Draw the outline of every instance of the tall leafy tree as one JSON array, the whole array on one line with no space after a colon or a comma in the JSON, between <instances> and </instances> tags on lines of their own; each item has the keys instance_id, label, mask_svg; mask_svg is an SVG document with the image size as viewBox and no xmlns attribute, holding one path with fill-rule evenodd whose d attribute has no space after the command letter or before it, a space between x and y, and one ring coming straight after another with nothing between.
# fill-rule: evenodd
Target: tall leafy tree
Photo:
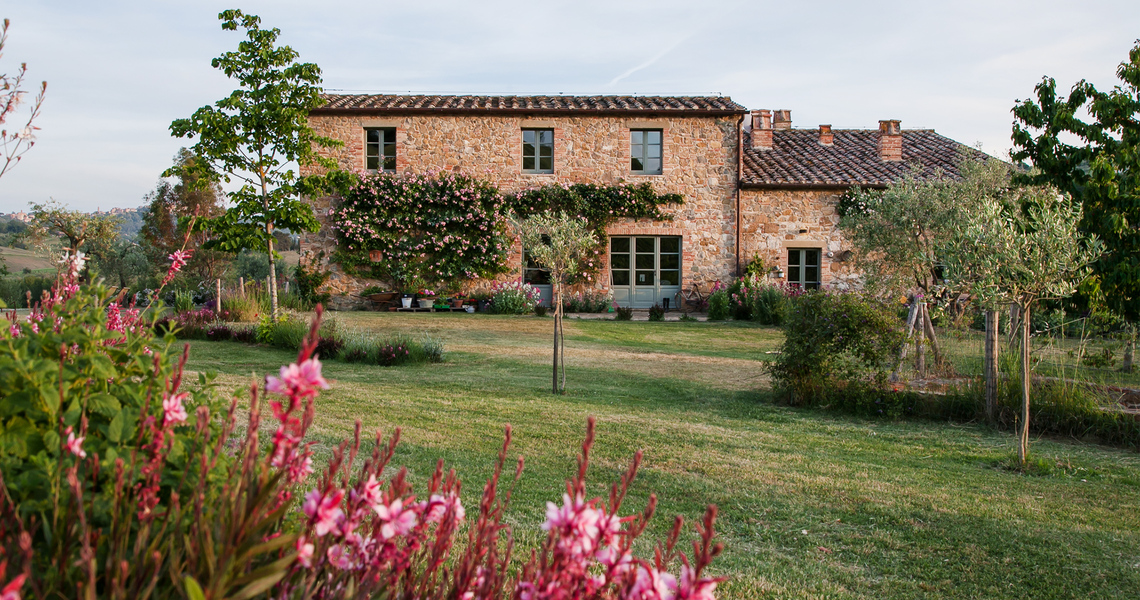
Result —
<instances>
[{"instance_id":1,"label":"tall leafy tree","mask_svg":"<svg viewBox=\"0 0 1140 600\"><path fill-rule=\"evenodd\" d=\"M1131 323L1133 341L1129 346L1126 367L1130 369L1135 337L1135 325L1140 316L1140 43L1139 39L1116 73L1122 83L1109 91L1101 91L1083 79L1074 85L1066 97L1057 93L1055 80L1046 76L1035 88L1036 98L1017 102L1012 111L1015 118L1012 137L1014 150L1010 155L1016 160L1031 160L1036 170L1021 177L1031 183L1049 183L1077 199L1083 206L1082 230L1095 234L1103 241L1105 251L1093 268L1109 308L1118 312Z\"/></svg>"},{"instance_id":2,"label":"tall leafy tree","mask_svg":"<svg viewBox=\"0 0 1140 600\"><path fill-rule=\"evenodd\" d=\"M224 211L221 202L223 196L221 188L216 181L203 180L201 170L195 163L200 159L183 147L175 157L175 163L171 170L177 178L173 181L160 181L154 190L145 197L147 207L138 239L153 265L165 265L167 256L184 247L201 248L208 240L207 231L189 231L195 220L218 218ZM217 277L229 262L227 253L217 250L200 250L192 254L182 271L206 282Z\"/></svg>"},{"instance_id":3,"label":"tall leafy tree","mask_svg":"<svg viewBox=\"0 0 1140 600\"><path fill-rule=\"evenodd\" d=\"M331 178L326 174L299 175L295 168L316 165L328 171L336 167L332 160L318 155L315 148L336 146L340 142L318 135L308 126L307 112L322 105L320 68L312 63L297 63L298 53L288 46L277 46L278 29L261 29L259 17L228 9L219 15L224 31L244 30L246 37L235 52L227 52L210 63L240 84L240 88L213 105L200 108L190 118L173 121L170 128L173 135L199 139L192 151L202 160L193 164L204 182L220 177L229 182L236 179L242 186L228 195L234 205L221 216L200 221L198 227L213 233L204 247L236 252L245 249L264 248L270 260L270 289L273 314L278 313L274 229L286 228L294 232L315 232L320 228L311 207L299 197L326 189Z\"/></svg>"}]
</instances>

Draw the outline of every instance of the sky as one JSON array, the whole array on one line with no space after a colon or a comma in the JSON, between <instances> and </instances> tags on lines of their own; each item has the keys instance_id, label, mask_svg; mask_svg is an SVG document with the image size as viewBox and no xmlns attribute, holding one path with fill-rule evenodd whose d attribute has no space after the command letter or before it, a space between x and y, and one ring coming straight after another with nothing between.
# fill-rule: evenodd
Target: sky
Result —
<instances>
[{"instance_id":1,"label":"sky","mask_svg":"<svg viewBox=\"0 0 1140 600\"><path fill-rule=\"evenodd\" d=\"M209 65L212 58L237 47L241 33L222 31L216 14L230 7L261 16L263 26L280 28L280 40L323 69L325 90L354 93L726 95L749 109L791 109L794 127L876 128L879 119L901 119L903 128L928 128L1002 158L1008 151L1014 101L1030 97L1043 75L1054 77L1063 91L1082 78L1106 89L1116 85L1115 69L1140 37L1140 1L858 1L582 0L559 2L488 0L301 2L286 0L233 2L156 0L45 1L25 0L0 9L12 21L0 71L11 74L25 61L31 82L48 81L36 146L0 180L0 212L14 212L51 199L79 210L139 207L186 140L170 137L169 123L229 94L237 85Z\"/></svg>"}]
</instances>

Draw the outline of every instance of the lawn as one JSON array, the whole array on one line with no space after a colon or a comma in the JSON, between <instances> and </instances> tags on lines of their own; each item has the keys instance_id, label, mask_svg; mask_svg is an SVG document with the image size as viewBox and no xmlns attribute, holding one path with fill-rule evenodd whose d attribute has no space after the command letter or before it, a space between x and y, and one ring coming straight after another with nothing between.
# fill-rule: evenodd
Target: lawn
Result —
<instances>
[{"instance_id":1,"label":"lawn","mask_svg":"<svg viewBox=\"0 0 1140 600\"><path fill-rule=\"evenodd\" d=\"M621 472L636 449L645 450L645 462L627 510L637 510L654 491L661 503L649 537L662 537L677 513L692 521L710 502L720 506L719 530L727 551L713 566L731 579L719 588L721 598L1011 598L1135 597L1140 585L1140 454L1074 442L1041 439L1033 441L1033 454L1059 466L1051 476L1026 476L1000 468L1013 452L1014 438L979 425L866 420L773 405L761 364L781 341L778 330L745 324L566 321L568 394L550 395L550 319L477 315L340 313L338 326L443 337L447 350L443 364L387 368L326 362L325 373L334 387L319 398L315 428L322 456L361 419L365 430L404 428L398 460L422 484L439 457L455 467L464 483L464 503L472 507L500 446L503 423L512 424L515 434L514 454L526 456L526 469L509 515L523 546L537 545L546 502L559 499L563 480L571 476L587 416L597 416L599 433L590 475L597 495ZM228 342L192 342L190 369L216 371L226 388L237 387L292 360L292 353Z\"/></svg>"}]
</instances>

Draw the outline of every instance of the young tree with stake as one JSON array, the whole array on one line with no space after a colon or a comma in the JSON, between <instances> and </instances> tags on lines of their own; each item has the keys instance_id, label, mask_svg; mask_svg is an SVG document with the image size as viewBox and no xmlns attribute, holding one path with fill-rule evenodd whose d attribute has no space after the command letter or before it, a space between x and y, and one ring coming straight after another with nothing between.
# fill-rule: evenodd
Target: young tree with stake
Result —
<instances>
[{"instance_id":1,"label":"young tree with stake","mask_svg":"<svg viewBox=\"0 0 1140 600\"><path fill-rule=\"evenodd\" d=\"M201 158L188 168L199 168L202 184L217 180L218 174L228 182L235 178L242 183L241 188L228 194L234 206L216 218L200 220L197 227L212 232L212 238L203 247L235 252L245 249L264 248L269 258L272 314L277 315L278 307L273 230L284 227L294 232L316 232L320 228L310 206L299 198L327 189L332 174L298 176L293 166L317 165L328 171L336 168L333 160L317 155L315 147L330 148L341 143L315 134L306 121L309 111L322 105L320 68L313 63L297 63L298 53L288 46L277 46L278 29L261 30L259 17L228 9L219 15L224 30L244 30L247 39L239 43L237 52L226 52L211 63L242 86L212 106L201 107L190 118L173 121L170 128L175 137L199 138L191 152Z\"/></svg>"},{"instance_id":2,"label":"young tree with stake","mask_svg":"<svg viewBox=\"0 0 1140 600\"><path fill-rule=\"evenodd\" d=\"M1089 271L1088 266L1100 256L1103 247L1095 236L1085 236L1077 229L1083 213L1081 207L1049 185L1011 190L1002 196L982 196L961 219L942 249L949 280L967 288L983 307L990 308L1006 304L1016 304L1020 309L1022 404L1019 425L1018 461L1024 466L1028 456L1028 432L1031 378L1030 367L1030 310L1039 300L1064 298L1074 293L1080 281Z\"/></svg>"},{"instance_id":3,"label":"young tree with stake","mask_svg":"<svg viewBox=\"0 0 1140 600\"><path fill-rule=\"evenodd\" d=\"M562 294L567 283L577 274L584 260L588 259L599 243L586 219L559 212L554 214L539 214L523 219L513 218L513 222L520 235L525 250L538 265L549 270L553 289L552 300L554 311L554 327L552 393L565 393L565 380L563 314Z\"/></svg>"}]
</instances>

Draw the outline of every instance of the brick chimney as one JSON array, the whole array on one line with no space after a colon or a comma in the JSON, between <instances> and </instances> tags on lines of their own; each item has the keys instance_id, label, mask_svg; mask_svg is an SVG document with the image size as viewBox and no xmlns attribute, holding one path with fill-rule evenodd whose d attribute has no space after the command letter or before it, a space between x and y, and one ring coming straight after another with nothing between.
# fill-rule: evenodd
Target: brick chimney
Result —
<instances>
[{"instance_id":1,"label":"brick chimney","mask_svg":"<svg viewBox=\"0 0 1140 600\"><path fill-rule=\"evenodd\" d=\"M775 111L774 125L775 129L791 129L792 122L791 119L791 111L787 109L780 109Z\"/></svg>"},{"instance_id":2,"label":"brick chimney","mask_svg":"<svg viewBox=\"0 0 1140 600\"><path fill-rule=\"evenodd\" d=\"M771 150L773 146L772 114L770 110L756 110L751 113L752 118L751 141L751 148L755 150Z\"/></svg>"},{"instance_id":3,"label":"brick chimney","mask_svg":"<svg viewBox=\"0 0 1140 600\"><path fill-rule=\"evenodd\" d=\"M833 135L830 124L821 124L819 127L819 143L824 146L833 146Z\"/></svg>"},{"instance_id":4,"label":"brick chimney","mask_svg":"<svg viewBox=\"0 0 1140 600\"><path fill-rule=\"evenodd\" d=\"M879 136L878 145L880 157L883 161L902 161L902 147L901 120L879 120Z\"/></svg>"}]
</instances>

